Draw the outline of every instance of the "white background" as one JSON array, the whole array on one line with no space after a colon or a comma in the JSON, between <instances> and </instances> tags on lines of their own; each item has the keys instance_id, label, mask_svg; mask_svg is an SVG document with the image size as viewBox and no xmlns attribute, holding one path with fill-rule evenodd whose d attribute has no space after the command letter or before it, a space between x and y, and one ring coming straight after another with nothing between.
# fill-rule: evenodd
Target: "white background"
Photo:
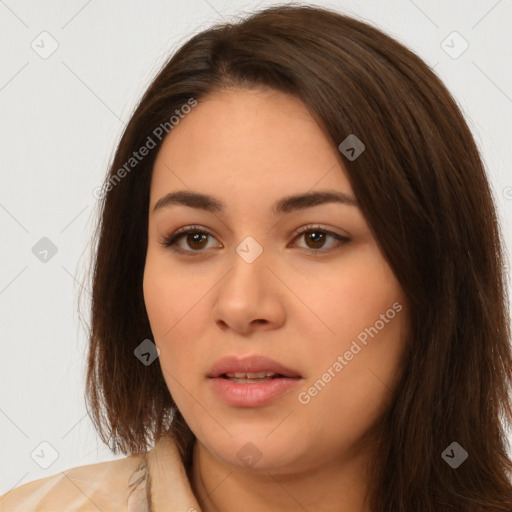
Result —
<instances>
[{"instance_id":1,"label":"white background","mask_svg":"<svg viewBox=\"0 0 512 512\"><path fill-rule=\"evenodd\" d=\"M100 0L46 1L0 0L0 173L0 222L1 244L0 279L1 350L0 367L0 493L30 481L73 467L117 458L99 440L87 415L83 398L86 340L77 312L78 287L88 263L90 238L97 206L92 190L101 184L122 129L139 98L164 60L192 35L218 21L226 20L278 2L195 0L185 2ZM512 0L401 0L373 1L341 0L328 2L309 2L338 10L374 24L415 51L431 66L453 93L465 113L485 160L501 217L506 243L510 248L512 209L512 129ZM469 43L469 48L454 60L443 48L443 41L455 30ZM57 246L57 253L44 264L32 252L33 245L46 236ZM59 453L55 461L44 470L30 456L36 448L51 458L51 449L38 446L45 440ZM46 30L58 44L57 50L44 60L30 45L51 48L49 36L39 35ZM452 37L445 42L457 52L463 42Z\"/></svg>"}]
</instances>

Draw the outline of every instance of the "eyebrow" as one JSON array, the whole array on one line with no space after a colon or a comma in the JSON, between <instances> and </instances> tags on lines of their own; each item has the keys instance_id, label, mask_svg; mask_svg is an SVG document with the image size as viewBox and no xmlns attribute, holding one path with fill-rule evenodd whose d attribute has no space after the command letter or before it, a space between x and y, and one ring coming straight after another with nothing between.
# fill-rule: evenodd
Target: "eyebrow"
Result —
<instances>
[{"instance_id":1,"label":"eyebrow","mask_svg":"<svg viewBox=\"0 0 512 512\"><path fill-rule=\"evenodd\" d=\"M273 205L272 212L274 215L285 214L294 211L312 207L322 204L331 203L339 203L351 206L357 206L358 202L355 198L342 192L330 190L324 190L289 196L282 198ZM215 197L200 193L183 190L169 193L165 195L157 201L152 212L177 205L181 205L193 208L202 209L213 213L217 212L222 213L224 208L224 203Z\"/></svg>"}]
</instances>

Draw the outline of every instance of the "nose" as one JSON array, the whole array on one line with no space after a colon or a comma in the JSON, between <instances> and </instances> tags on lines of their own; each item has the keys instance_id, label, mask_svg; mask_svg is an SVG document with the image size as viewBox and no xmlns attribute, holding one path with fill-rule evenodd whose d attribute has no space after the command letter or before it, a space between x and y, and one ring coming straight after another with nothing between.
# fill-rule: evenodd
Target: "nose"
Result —
<instances>
[{"instance_id":1,"label":"nose","mask_svg":"<svg viewBox=\"0 0 512 512\"><path fill-rule=\"evenodd\" d=\"M212 311L212 319L221 330L225 331L232 330L242 335L247 335L257 330L273 330L283 325L285 321L284 288L280 280L276 276L279 272L272 263L271 259L264 252L253 261L249 262L236 253L232 260L232 265L214 290L215 296Z\"/></svg>"}]
</instances>

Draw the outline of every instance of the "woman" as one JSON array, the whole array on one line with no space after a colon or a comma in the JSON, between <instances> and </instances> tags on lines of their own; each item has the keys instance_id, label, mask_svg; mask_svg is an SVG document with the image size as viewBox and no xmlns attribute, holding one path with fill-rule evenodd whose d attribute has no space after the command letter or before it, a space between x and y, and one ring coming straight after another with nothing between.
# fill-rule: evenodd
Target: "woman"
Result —
<instances>
[{"instance_id":1,"label":"woman","mask_svg":"<svg viewBox=\"0 0 512 512\"><path fill-rule=\"evenodd\" d=\"M0 510L261 511L315 510L351 512L512 511L511 461L507 453L506 430L512 419L511 398L512 360L500 236L495 209L483 166L469 129L449 92L419 57L373 27L329 10L304 6L278 6L261 11L239 23L216 26L193 37L166 64L150 86L128 124L100 194L103 199L94 272L87 396L100 437L124 459L81 467L19 487L2 497Z\"/></svg>"}]
</instances>

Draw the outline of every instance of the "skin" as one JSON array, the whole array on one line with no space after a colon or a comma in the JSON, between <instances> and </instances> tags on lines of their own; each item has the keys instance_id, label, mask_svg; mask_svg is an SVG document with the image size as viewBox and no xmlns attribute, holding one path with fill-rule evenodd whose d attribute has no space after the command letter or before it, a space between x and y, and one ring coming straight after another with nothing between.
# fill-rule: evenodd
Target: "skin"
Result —
<instances>
[{"instance_id":1,"label":"skin","mask_svg":"<svg viewBox=\"0 0 512 512\"><path fill-rule=\"evenodd\" d=\"M289 195L320 190L336 190L354 197L340 152L304 105L293 96L269 89L228 89L205 97L173 129L163 142L154 166L151 186L148 243L143 286L147 311L168 389L196 438L190 482L204 512L243 510L247 512L313 510L317 512L370 510L364 498L368 483L367 470L375 445L364 438L389 405L402 371L405 351L408 313L405 294L387 263L358 206L330 202L277 216L270 211L275 201ZM213 391L207 375L214 361L231 354L243 355L263 354L298 372L303 377L293 389L266 406L250 408L229 406ZM374 325L396 302L403 307L361 350L305 405L298 399L346 352L364 329ZM214 196L226 203L225 211L215 213L177 204L153 212L154 205L166 193L184 189ZM197 224L212 235L203 240L184 235L177 246L199 255L188 257L161 243L179 228ZM344 244L329 236L319 243L310 235L295 235L295 229L315 223L350 240ZM249 235L264 249L256 260L249 264L234 250ZM250 467L236 456L247 443L253 443L262 458Z\"/></svg>"}]
</instances>

